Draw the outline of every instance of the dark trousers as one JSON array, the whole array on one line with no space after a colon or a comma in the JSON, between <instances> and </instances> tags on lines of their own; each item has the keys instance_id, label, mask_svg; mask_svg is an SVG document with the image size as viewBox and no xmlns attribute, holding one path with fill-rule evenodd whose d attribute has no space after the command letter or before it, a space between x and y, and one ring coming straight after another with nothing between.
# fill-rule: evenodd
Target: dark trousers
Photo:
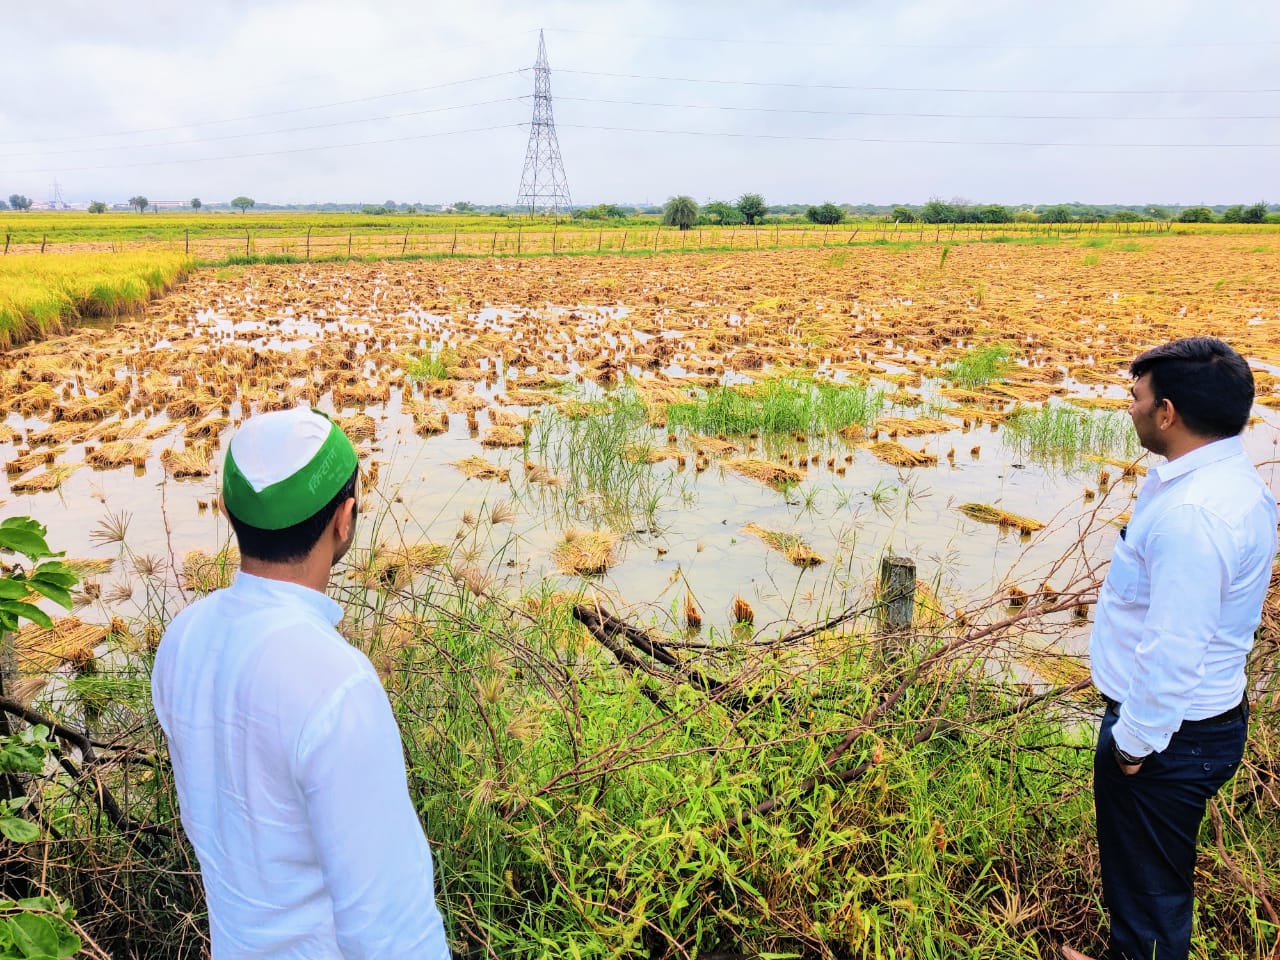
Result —
<instances>
[{"instance_id":1,"label":"dark trousers","mask_svg":"<svg viewBox=\"0 0 1280 960\"><path fill-rule=\"evenodd\" d=\"M1193 907L1193 884L1197 837L1208 800L1234 775L1243 753L1247 729L1247 707L1224 722L1184 725L1164 751L1148 756L1137 773L1128 777L1120 770L1112 752L1112 729L1118 716L1109 708L1103 718L1094 759L1094 793L1104 898L1110 921L1109 960L1187 960L1190 948Z\"/></svg>"}]
</instances>

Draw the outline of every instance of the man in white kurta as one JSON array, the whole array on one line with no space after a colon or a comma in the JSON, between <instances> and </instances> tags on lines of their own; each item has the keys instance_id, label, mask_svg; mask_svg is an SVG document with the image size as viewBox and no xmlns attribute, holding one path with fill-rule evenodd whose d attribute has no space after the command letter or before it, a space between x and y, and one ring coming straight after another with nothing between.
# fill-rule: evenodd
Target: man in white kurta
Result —
<instances>
[{"instance_id":1,"label":"man in white kurta","mask_svg":"<svg viewBox=\"0 0 1280 960\"><path fill-rule=\"evenodd\" d=\"M450 955L435 901L431 853L408 793L401 744L387 697L368 659L336 633L341 607L323 593L329 569L350 545L355 526L355 453L345 435L323 415L302 409L253 417L232 440L224 470L223 498L242 550L242 568L232 585L190 605L170 624L157 653L151 680L156 711L169 742L183 825L198 855L207 898L214 958L446 958ZM301 556L298 549L318 530L317 539Z\"/></svg>"}]
</instances>

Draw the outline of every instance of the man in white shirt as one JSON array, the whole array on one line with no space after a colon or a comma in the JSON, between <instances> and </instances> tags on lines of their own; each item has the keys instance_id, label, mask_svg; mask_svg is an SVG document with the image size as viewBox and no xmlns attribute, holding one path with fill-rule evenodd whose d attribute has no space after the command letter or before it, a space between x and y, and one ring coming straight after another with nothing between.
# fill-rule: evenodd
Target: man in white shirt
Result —
<instances>
[{"instance_id":1,"label":"man in white shirt","mask_svg":"<svg viewBox=\"0 0 1280 960\"><path fill-rule=\"evenodd\" d=\"M151 678L156 713L169 741L182 821L199 859L207 900L214 958L409 958L433 960L450 956L443 924L435 902L431 853L408 793L401 743L388 699L368 659L335 632L342 608L325 595L331 569L352 545L356 521L357 456L348 437L323 414L303 408L251 417L231 440L224 467L222 502L241 549L241 567L232 585L192 604L174 619L158 648Z\"/></svg>"},{"instance_id":2,"label":"man in white shirt","mask_svg":"<svg viewBox=\"0 0 1280 960\"><path fill-rule=\"evenodd\" d=\"M1219 339L1200 337L1170 342L1141 354L1131 365L1133 399L1129 411L1141 445L1168 460L1151 471L1117 543L1100 597L1090 647L1093 680L1107 702L1094 759L1094 790L1104 898L1110 918L1108 960L1186 960L1190 947L1197 834L1209 799L1234 775L1242 757L1248 722L1245 663L1260 617L1277 548L1277 502L1247 457L1239 436L1247 422L1254 398L1253 376L1243 358ZM1088 960L1076 950L1062 948L1067 960Z\"/></svg>"}]
</instances>

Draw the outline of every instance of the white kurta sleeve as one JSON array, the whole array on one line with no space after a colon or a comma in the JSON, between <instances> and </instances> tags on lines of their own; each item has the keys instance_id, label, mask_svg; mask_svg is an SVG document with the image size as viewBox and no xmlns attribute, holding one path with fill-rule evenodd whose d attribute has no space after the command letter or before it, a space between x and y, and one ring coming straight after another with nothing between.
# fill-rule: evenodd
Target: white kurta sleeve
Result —
<instances>
[{"instance_id":1,"label":"white kurta sleeve","mask_svg":"<svg viewBox=\"0 0 1280 960\"><path fill-rule=\"evenodd\" d=\"M384 690L371 672L351 678L311 715L299 741L296 771L333 908L338 945L346 958L449 958L442 919L435 902L431 853L408 793L400 736Z\"/></svg>"}]
</instances>

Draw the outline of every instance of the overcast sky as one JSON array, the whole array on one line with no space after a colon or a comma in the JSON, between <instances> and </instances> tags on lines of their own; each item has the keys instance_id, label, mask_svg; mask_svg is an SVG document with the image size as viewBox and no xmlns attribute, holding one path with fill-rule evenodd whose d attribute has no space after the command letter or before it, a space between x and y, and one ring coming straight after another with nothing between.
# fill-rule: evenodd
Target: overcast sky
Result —
<instances>
[{"instance_id":1,"label":"overcast sky","mask_svg":"<svg viewBox=\"0 0 1280 960\"><path fill-rule=\"evenodd\" d=\"M923 202L932 196L977 202L1218 203L1280 201L1280 8L1277 0L910 0L874 2L667 0L454 0L263 0L259 2L146 0L15 2L6 5L0 79L0 193L49 199L56 178L66 200L226 200L244 193L262 202L385 201L509 203L516 199L529 130L539 27L545 30L559 143L574 203L661 201L679 192L703 201L759 191L770 202Z\"/></svg>"}]
</instances>

